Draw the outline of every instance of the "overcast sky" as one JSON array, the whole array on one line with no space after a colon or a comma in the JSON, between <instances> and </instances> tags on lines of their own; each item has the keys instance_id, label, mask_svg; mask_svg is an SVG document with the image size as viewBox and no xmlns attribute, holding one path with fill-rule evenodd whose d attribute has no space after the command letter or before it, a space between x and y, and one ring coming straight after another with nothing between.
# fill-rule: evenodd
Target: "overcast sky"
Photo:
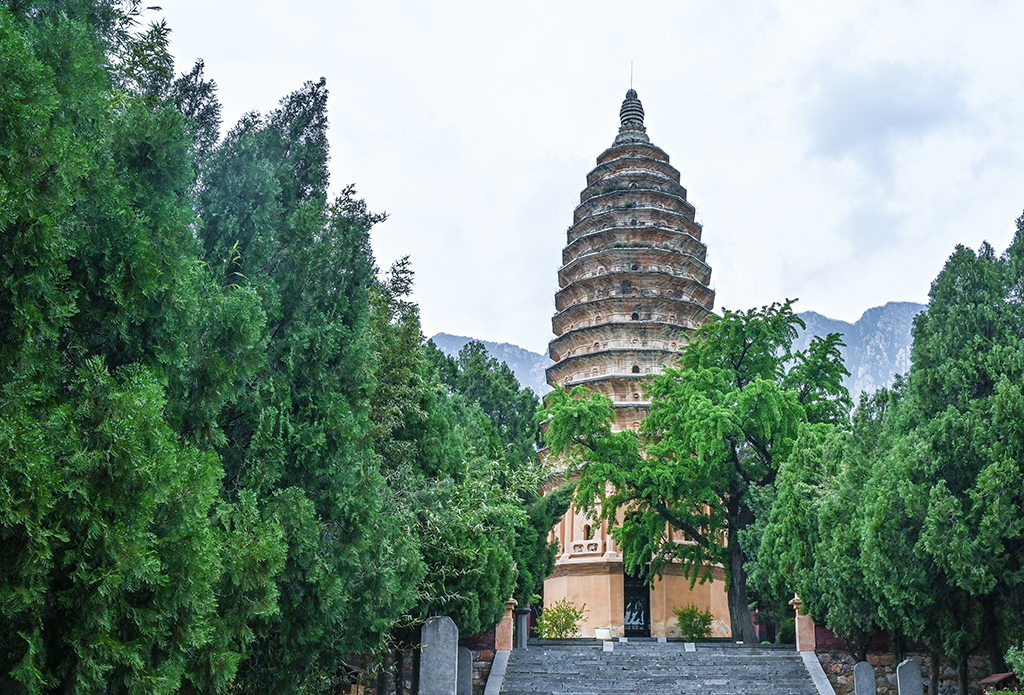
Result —
<instances>
[{"instance_id":1,"label":"overcast sky","mask_svg":"<svg viewBox=\"0 0 1024 695\"><path fill-rule=\"evenodd\" d=\"M172 49L181 73L201 57L218 86L227 130L247 110L268 111L305 81L326 77L330 93L331 190L353 182L372 210L390 214L373 233L374 252L382 269L404 254L412 257L424 333L449 332L546 351L562 249L587 173L617 133L619 107L630 84L630 61L651 141L668 152L702 224L719 308L742 309L799 297L798 308L853 322L865 309L893 300L926 302L930 283L958 242L976 249L985 239L1002 252L1024 207L1024 2L923 2L555 2L307 2L169 0L161 12L172 29Z\"/></svg>"}]
</instances>

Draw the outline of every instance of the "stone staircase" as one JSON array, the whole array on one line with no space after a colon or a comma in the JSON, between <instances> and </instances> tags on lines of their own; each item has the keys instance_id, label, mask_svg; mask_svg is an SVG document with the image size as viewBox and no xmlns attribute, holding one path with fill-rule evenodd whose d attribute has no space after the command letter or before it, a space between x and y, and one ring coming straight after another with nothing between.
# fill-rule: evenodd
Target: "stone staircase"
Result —
<instances>
[{"instance_id":1,"label":"stone staircase","mask_svg":"<svg viewBox=\"0 0 1024 695\"><path fill-rule=\"evenodd\" d=\"M713 694L730 695L776 694L781 695L819 695L800 654L789 648L743 645L725 642L691 644L689 652L683 642L658 642L652 639L631 639L624 643L616 641L612 652L605 651L601 642L595 640L531 641L527 650L515 650L511 653L501 691L503 695L618 695L622 694L679 695Z\"/></svg>"}]
</instances>

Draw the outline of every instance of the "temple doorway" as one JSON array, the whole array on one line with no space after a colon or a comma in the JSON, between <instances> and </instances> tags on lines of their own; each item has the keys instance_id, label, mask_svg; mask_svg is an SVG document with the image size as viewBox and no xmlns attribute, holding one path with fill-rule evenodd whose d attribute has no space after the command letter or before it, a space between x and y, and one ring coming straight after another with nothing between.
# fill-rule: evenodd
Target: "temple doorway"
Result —
<instances>
[{"instance_id":1,"label":"temple doorway","mask_svg":"<svg viewBox=\"0 0 1024 695\"><path fill-rule=\"evenodd\" d=\"M647 573L642 568L635 576L624 572L624 637L650 637L651 632L650 588L643 582L643 576Z\"/></svg>"}]
</instances>

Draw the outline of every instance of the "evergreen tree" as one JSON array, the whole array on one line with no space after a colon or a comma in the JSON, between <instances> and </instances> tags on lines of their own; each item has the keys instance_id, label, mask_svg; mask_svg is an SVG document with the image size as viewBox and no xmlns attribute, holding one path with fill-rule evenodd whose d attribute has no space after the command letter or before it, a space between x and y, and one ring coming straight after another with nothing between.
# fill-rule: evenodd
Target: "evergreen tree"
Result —
<instances>
[{"instance_id":1,"label":"evergreen tree","mask_svg":"<svg viewBox=\"0 0 1024 695\"><path fill-rule=\"evenodd\" d=\"M4 292L0 305L0 386L3 390L0 483L0 688L7 692L176 692L186 683L203 681L192 655L205 650L230 663L233 651L214 647L212 635L218 609L213 590L224 571L222 550L237 538L218 522L221 467L206 435L216 430L210 414L218 412L231 389L192 390L185 375L201 373L215 385L243 380L253 332L232 320L222 330L239 334L238 363L224 373L222 356L197 353L202 315L230 305L243 310L255 308L253 294L216 291L199 260L187 192L190 176L186 123L159 95L168 64L165 26L138 31L138 5L45 2L0 4L0 72L6 76L1 118L0 213ZM193 404L200 410L186 425L181 417ZM236 560L253 557L243 548Z\"/></svg>"}]
</instances>

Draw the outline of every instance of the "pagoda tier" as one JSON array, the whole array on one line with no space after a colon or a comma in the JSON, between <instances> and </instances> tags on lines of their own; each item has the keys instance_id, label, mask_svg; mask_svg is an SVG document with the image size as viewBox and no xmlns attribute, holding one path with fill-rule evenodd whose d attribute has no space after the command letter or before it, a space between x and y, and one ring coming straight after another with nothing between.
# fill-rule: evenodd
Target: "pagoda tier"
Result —
<instances>
[{"instance_id":1,"label":"pagoda tier","mask_svg":"<svg viewBox=\"0 0 1024 695\"><path fill-rule=\"evenodd\" d=\"M643 125L643 110L634 90L628 92L620 113L621 128L612 146L600 155L575 210L558 274L559 289L555 296L556 313L551 322L556 337L549 345L549 354L556 363L547 369L547 381L554 386L582 386L609 396L616 406L616 428L636 427L650 409L642 384L677 359L690 334L705 321L715 302L701 225L695 221L695 211L666 152L650 143Z\"/></svg>"}]
</instances>

